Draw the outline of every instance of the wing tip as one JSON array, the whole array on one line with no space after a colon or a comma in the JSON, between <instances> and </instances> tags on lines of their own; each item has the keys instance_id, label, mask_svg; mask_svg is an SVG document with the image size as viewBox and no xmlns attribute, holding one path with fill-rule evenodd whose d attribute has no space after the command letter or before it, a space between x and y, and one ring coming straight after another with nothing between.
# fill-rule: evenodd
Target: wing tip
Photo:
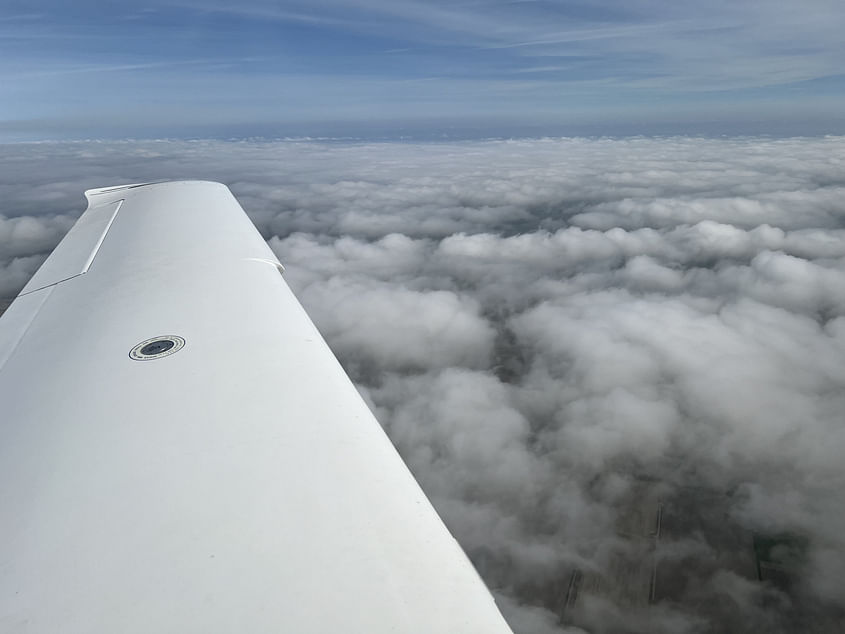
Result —
<instances>
[{"instance_id":1,"label":"wing tip","mask_svg":"<svg viewBox=\"0 0 845 634\"><path fill-rule=\"evenodd\" d=\"M152 181L126 184L96 188L85 190L84 194L88 202L89 207L93 205L95 198L103 195L116 193L138 188L156 185L170 185L180 183L203 183L226 187L224 184L215 181L195 180L178 180L174 181L165 179Z\"/></svg>"},{"instance_id":2,"label":"wing tip","mask_svg":"<svg viewBox=\"0 0 845 634\"><path fill-rule=\"evenodd\" d=\"M91 197L103 194L150 185L161 181L151 182L135 183L89 189L84 192L85 196L90 200Z\"/></svg>"}]
</instances>

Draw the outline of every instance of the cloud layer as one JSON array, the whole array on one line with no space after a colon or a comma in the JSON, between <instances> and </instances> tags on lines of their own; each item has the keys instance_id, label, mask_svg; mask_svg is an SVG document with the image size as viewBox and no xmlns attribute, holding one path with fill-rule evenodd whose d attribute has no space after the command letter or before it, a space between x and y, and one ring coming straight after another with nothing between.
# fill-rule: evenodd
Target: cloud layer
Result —
<instances>
[{"instance_id":1,"label":"cloud layer","mask_svg":"<svg viewBox=\"0 0 845 634\"><path fill-rule=\"evenodd\" d=\"M331 142L163 142L0 145L0 296L19 290L84 206L80 193L87 187L161 178L209 178L227 182L287 267L286 277L362 391L430 497L496 594L517 632L552 632L579 627L594 631L691 632L736 630L839 631L845 611L839 576L845 564L845 466L845 195L845 138L816 139L671 139L501 141L452 144L347 144Z\"/></svg>"}]
</instances>

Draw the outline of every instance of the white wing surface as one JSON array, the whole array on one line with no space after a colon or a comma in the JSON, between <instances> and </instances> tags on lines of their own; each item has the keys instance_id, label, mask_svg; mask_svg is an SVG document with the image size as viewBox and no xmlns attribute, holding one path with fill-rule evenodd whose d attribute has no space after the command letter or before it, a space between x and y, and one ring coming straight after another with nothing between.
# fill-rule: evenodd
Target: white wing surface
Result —
<instances>
[{"instance_id":1,"label":"white wing surface","mask_svg":"<svg viewBox=\"0 0 845 634\"><path fill-rule=\"evenodd\" d=\"M347 633L504 634L509 632L490 595L280 275L280 265L225 186L207 182L175 182L89 191L89 208L0 320L0 632L42 634L187 633Z\"/></svg>"}]
</instances>

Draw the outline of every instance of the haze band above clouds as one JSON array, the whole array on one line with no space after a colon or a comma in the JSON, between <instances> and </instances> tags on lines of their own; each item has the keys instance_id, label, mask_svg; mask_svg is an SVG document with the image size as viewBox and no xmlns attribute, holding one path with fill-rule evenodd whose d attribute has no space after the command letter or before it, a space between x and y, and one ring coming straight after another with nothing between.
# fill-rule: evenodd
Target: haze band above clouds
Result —
<instances>
[{"instance_id":1,"label":"haze band above clouds","mask_svg":"<svg viewBox=\"0 0 845 634\"><path fill-rule=\"evenodd\" d=\"M286 278L358 385L420 482L504 605L517 632L552 632L575 623L594 631L697 632L756 624L767 631L835 630L845 609L840 580L845 561L845 423L845 137L812 139L557 139L429 144L351 144L307 141L243 142L184 141L0 145L0 296L15 295L83 209L84 188L155 179L204 178L227 182L287 268ZM618 530L619 509L641 481L658 482L666 498L693 487L726 496L729 521L750 532L801 535L808 543L799 586L788 591L745 578L719 560L719 548L704 535L690 535L664 548L663 558L697 557L682 601L662 601L647 609L618 602L588 602L562 626L543 593L574 568L607 575L615 552L627 547Z\"/></svg>"}]
</instances>

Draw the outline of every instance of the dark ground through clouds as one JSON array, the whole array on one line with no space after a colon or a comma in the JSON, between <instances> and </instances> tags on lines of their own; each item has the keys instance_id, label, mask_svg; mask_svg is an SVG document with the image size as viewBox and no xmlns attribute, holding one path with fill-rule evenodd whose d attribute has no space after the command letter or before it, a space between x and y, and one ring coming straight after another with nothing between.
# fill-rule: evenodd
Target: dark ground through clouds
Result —
<instances>
[{"instance_id":1,"label":"dark ground through clouds","mask_svg":"<svg viewBox=\"0 0 845 634\"><path fill-rule=\"evenodd\" d=\"M590 632L837 632L845 630L845 492L845 137L795 139L559 139L413 144L389 143L161 141L0 145L0 298L14 296L83 209L85 188L156 179L203 178L227 182L287 268L286 277L457 538L468 552L518 633Z\"/></svg>"}]
</instances>

